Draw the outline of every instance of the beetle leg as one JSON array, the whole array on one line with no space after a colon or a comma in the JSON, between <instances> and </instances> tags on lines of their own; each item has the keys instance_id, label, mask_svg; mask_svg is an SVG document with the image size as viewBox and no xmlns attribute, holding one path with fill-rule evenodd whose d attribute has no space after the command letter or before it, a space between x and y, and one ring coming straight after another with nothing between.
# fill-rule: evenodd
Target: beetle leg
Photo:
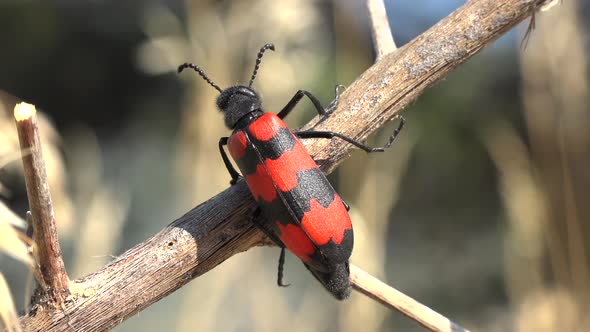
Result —
<instances>
[{"instance_id":1,"label":"beetle leg","mask_svg":"<svg viewBox=\"0 0 590 332\"><path fill-rule=\"evenodd\" d=\"M283 275L285 259L285 248L283 247L282 246L279 258L278 266L278 270L277 283L279 287L287 287L291 284L284 284L283 281Z\"/></svg>"},{"instance_id":2,"label":"beetle leg","mask_svg":"<svg viewBox=\"0 0 590 332\"><path fill-rule=\"evenodd\" d=\"M219 150L225 165L232 178L230 182L231 185L235 185L239 179L240 178L240 174L236 171L234 167L231 163L223 147L225 145L227 145L228 141L228 137L221 137L219 141Z\"/></svg>"},{"instance_id":3,"label":"beetle leg","mask_svg":"<svg viewBox=\"0 0 590 332\"><path fill-rule=\"evenodd\" d=\"M400 119L400 123L393 133L390 137L387 143L382 147L371 147L364 144L356 140L344 135L337 133L329 131L305 131L293 132L297 137L302 139L311 138L324 138L331 139L335 137L339 138L363 150L368 153L377 152L382 152L386 149L390 147L397 136L402 129L405 123L405 119L400 115L395 117Z\"/></svg>"},{"instance_id":4,"label":"beetle leg","mask_svg":"<svg viewBox=\"0 0 590 332\"><path fill-rule=\"evenodd\" d=\"M268 229L268 227L265 223L266 220L260 220L261 210L259 207L253 212L252 222L261 230L274 242L281 248L281 252L279 258L278 266L277 285L280 287L287 287L291 284L284 284L283 281L284 270L285 256L285 246L282 242L272 231Z\"/></svg>"},{"instance_id":5,"label":"beetle leg","mask_svg":"<svg viewBox=\"0 0 590 332\"><path fill-rule=\"evenodd\" d=\"M308 97L314 106L319 115L323 117L327 117L337 107L340 94L340 89L344 87L341 85L336 85L335 90L335 99L325 108L322 106L320 101L314 95L309 92L305 90L299 90L292 98L282 110L277 114L279 118L284 119L294 108L304 96Z\"/></svg>"},{"instance_id":6,"label":"beetle leg","mask_svg":"<svg viewBox=\"0 0 590 332\"><path fill-rule=\"evenodd\" d=\"M331 113L337 108L340 96L340 89L344 90L345 87L343 85L339 84L338 83L335 87L335 96L331 103L326 107L326 111L329 115Z\"/></svg>"},{"instance_id":7,"label":"beetle leg","mask_svg":"<svg viewBox=\"0 0 590 332\"><path fill-rule=\"evenodd\" d=\"M270 230L266 224L266 220L259 220L264 218L261 218L261 210L258 206L253 214L252 219L253 223L269 237L277 246L281 247L285 247L285 246L279 238Z\"/></svg>"},{"instance_id":8,"label":"beetle leg","mask_svg":"<svg viewBox=\"0 0 590 332\"><path fill-rule=\"evenodd\" d=\"M341 198L340 197L341 201L346 209L347 212L350 211L350 206Z\"/></svg>"}]
</instances>

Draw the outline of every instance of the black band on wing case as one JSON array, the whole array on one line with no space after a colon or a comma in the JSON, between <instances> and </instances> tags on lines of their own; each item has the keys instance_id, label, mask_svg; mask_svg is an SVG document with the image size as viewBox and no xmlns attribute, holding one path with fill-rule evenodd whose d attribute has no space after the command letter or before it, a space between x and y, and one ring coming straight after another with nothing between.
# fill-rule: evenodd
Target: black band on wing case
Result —
<instances>
[{"instance_id":1,"label":"black band on wing case","mask_svg":"<svg viewBox=\"0 0 590 332\"><path fill-rule=\"evenodd\" d=\"M351 255L354 242L353 229L346 229L344 232L344 236L341 244L336 245L332 239L326 244L318 247L319 250L324 256L329 257L330 261L337 263L343 263L349 260Z\"/></svg>"},{"instance_id":2,"label":"black band on wing case","mask_svg":"<svg viewBox=\"0 0 590 332\"><path fill-rule=\"evenodd\" d=\"M297 172L297 186L289 191L280 193L284 198L297 219L297 223L299 224L305 213L310 211L310 207L311 199L315 199L320 205L326 208L334 201L335 192L328 181L319 169L315 168ZM269 211L266 213L272 214L285 225L292 222L282 199L276 199L270 202L266 202L262 198L258 203L261 207L263 211Z\"/></svg>"},{"instance_id":3,"label":"black band on wing case","mask_svg":"<svg viewBox=\"0 0 590 332\"><path fill-rule=\"evenodd\" d=\"M263 159L268 159L275 160L279 158L284 152L288 151L292 151L294 146L296 142L296 139L288 128L279 128L274 136L270 139L266 141L262 141L257 139L249 130L248 132L248 136L251 142L256 148L260 154Z\"/></svg>"},{"instance_id":4,"label":"black band on wing case","mask_svg":"<svg viewBox=\"0 0 590 332\"><path fill-rule=\"evenodd\" d=\"M256 173L258 164L261 163L258 156L254 149L255 149L249 140L248 134L246 134L246 149L245 153L242 158L236 160L236 163L240 169L244 177Z\"/></svg>"},{"instance_id":5,"label":"black band on wing case","mask_svg":"<svg viewBox=\"0 0 590 332\"><path fill-rule=\"evenodd\" d=\"M256 168L260 161L260 157L264 160L268 159L275 160L279 158L285 151L292 151L296 141L296 139L287 128L280 128L275 136L267 141L262 141L255 138L250 132L246 131L244 132L246 137L246 151L243 157L236 161L244 176L252 174L256 172Z\"/></svg>"},{"instance_id":6,"label":"black band on wing case","mask_svg":"<svg viewBox=\"0 0 590 332\"><path fill-rule=\"evenodd\" d=\"M300 217L303 217L303 213L309 211L311 199L315 199L320 205L326 208L333 202L336 193L327 179L320 169L315 168L297 172L297 185L285 195L301 206L301 213Z\"/></svg>"}]
</instances>

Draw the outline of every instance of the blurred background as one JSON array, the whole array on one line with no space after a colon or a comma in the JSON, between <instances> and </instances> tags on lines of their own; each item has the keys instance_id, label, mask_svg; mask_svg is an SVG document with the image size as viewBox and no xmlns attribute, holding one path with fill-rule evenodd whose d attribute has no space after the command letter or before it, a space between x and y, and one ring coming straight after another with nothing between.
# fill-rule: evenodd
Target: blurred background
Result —
<instances>
[{"instance_id":1,"label":"blurred background","mask_svg":"<svg viewBox=\"0 0 590 332\"><path fill-rule=\"evenodd\" d=\"M221 88L248 80L259 47L272 41L278 49L265 57L255 85L262 95L267 110L278 111L299 88L309 90L326 104L332 100L334 84L348 85L374 61L366 10L362 1L171 1L1 1L0 11L0 200L22 218L28 207L12 110L20 100L35 104L42 113L43 144L65 263L71 279L81 277L103 266L114 257L147 238L196 205L226 188L230 179L217 150L217 139L228 134L214 104L217 92L191 71L178 76L174 69L184 61L196 62ZM589 254L590 222L590 95L588 62L589 2L570 0L537 15L536 28L524 49L520 45L527 23L510 32L433 87L403 112L408 124L390 151L375 157L356 151L329 177L350 205L355 231L355 249L352 262L465 327L479 331L588 331L590 324L586 309L590 301ZM291 254L286 258L286 290L275 286L278 249L263 247L241 253L115 328L119 331L359 331L424 331L419 325L354 292L349 301L336 302ZM385 1L396 44L404 45L464 3L460 1L391 1ZM11 232L1 232L0 272L5 276L17 310L24 310L32 286L28 268L5 248ZM296 128L315 114L306 100L287 122ZM19 218L0 208L0 225L19 224ZM384 142L395 124L391 124L369 140L372 145Z\"/></svg>"}]
</instances>

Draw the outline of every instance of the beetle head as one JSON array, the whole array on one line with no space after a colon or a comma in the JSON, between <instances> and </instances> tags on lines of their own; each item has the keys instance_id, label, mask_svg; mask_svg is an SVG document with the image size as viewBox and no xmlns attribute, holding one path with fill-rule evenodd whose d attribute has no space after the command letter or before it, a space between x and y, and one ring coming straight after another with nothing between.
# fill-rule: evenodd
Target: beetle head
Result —
<instances>
[{"instance_id":1,"label":"beetle head","mask_svg":"<svg viewBox=\"0 0 590 332\"><path fill-rule=\"evenodd\" d=\"M261 109L261 102L260 98L252 88L244 86L233 86L222 91L217 99L217 106L224 115L225 124L228 128L233 129L238 121L246 115L255 111Z\"/></svg>"},{"instance_id":2,"label":"beetle head","mask_svg":"<svg viewBox=\"0 0 590 332\"><path fill-rule=\"evenodd\" d=\"M190 63L181 64L178 68L179 73L186 68L190 68L194 70L213 87L220 92L217 102L217 106L220 111L224 113L225 120L225 124L228 128L233 129L241 118L253 112L261 109L261 103L260 98L257 94L251 87L256 77L264 52L268 49L275 50L274 45L269 43L263 46L260 50L258 54L253 72L248 86L239 85L230 87L223 90L210 79L200 67Z\"/></svg>"}]
</instances>

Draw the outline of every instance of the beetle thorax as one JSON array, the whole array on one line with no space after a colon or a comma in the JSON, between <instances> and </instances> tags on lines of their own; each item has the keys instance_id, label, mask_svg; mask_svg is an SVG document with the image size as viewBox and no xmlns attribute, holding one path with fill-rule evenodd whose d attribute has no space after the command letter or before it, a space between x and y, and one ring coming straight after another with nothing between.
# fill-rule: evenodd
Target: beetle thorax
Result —
<instances>
[{"instance_id":1,"label":"beetle thorax","mask_svg":"<svg viewBox=\"0 0 590 332\"><path fill-rule=\"evenodd\" d=\"M217 105L220 111L224 113L224 118L225 124L229 129L233 129L239 120L250 113L261 109L261 103L260 98L252 88L244 86L233 86L222 91L217 100Z\"/></svg>"}]
</instances>

